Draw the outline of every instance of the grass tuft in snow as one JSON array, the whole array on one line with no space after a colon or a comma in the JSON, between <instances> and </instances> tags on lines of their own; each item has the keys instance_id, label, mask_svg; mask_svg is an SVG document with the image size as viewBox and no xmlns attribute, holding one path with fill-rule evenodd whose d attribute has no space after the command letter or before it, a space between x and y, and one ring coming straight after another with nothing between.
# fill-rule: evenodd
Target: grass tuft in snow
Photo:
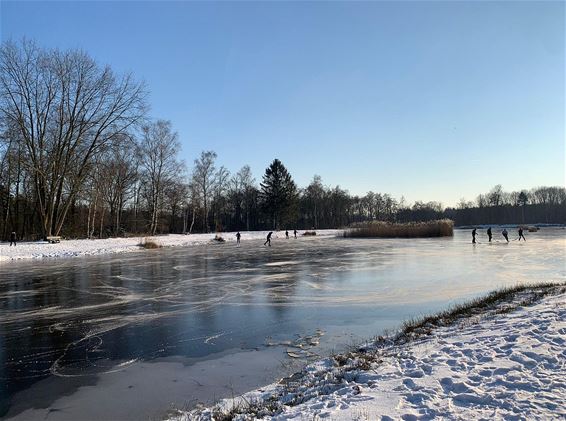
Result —
<instances>
[{"instance_id":1,"label":"grass tuft in snow","mask_svg":"<svg viewBox=\"0 0 566 421\"><path fill-rule=\"evenodd\" d=\"M484 317L497 314L508 313L520 307L531 305L548 295L566 292L566 283L550 283L535 284L531 283L502 288L491 292L486 295L461 304L454 305L446 310L430 315L405 321L396 337L394 342L402 342L430 334L435 328L453 325L458 322L466 320L470 323L476 315Z\"/></svg>"},{"instance_id":2,"label":"grass tuft in snow","mask_svg":"<svg viewBox=\"0 0 566 421\"><path fill-rule=\"evenodd\" d=\"M216 421L231 421L235 419L239 419L242 415L244 420L250 420L268 417L276 413L280 413L282 409L282 404L278 401L276 396L273 396L267 399L262 400L256 399L248 399L244 396L241 396L232 400L232 404L229 408L219 407L214 407L207 418Z\"/></svg>"},{"instance_id":3,"label":"grass tuft in snow","mask_svg":"<svg viewBox=\"0 0 566 421\"><path fill-rule=\"evenodd\" d=\"M358 224L349 229L344 232L344 237L353 238L417 238L453 236L454 221L447 219L433 221L423 222L399 223L395 223L379 221L373 221L368 223Z\"/></svg>"}]
</instances>

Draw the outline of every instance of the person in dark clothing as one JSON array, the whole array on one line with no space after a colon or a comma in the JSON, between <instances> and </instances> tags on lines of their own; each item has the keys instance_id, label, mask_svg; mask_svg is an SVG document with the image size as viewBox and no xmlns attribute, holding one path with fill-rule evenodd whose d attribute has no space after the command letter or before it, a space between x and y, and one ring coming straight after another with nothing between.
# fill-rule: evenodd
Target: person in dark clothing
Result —
<instances>
[{"instance_id":1,"label":"person in dark clothing","mask_svg":"<svg viewBox=\"0 0 566 421\"><path fill-rule=\"evenodd\" d=\"M490 226L487 230L487 233L489 241L490 243L492 240L492 231Z\"/></svg>"},{"instance_id":2,"label":"person in dark clothing","mask_svg":"<svg viewBox=\"0 0 566 421\"><path fill-rule=\"evenodd\" d=\"M286 235L286 239L289 239L289 234L288 230L286 230L285 235Z\"/></svg>"},{"instance_id":3,"label":"person in dark clothing","mask_svg":"<svg viewBox=\"0 0 566 421\"><path fill-rule=\"evenodd\" d=\"M15 247L16 245L16 234L15 232L11 232L10 237L10 248L12 245L12 243Z\"/></svg>"},{"instance_id":4,"label":"person in dark clothing","mask_svg":"<svg viewBox=\"0 0 566 421\"><path fill-rule=\"evenodd\" d=\"M271 246L271 239L273 232L269 232L267 236L266 243L265 241L264 246L267 245Z\"/></svg>"},{"instance_id":5,"label":"person in dark clothing","mask_svg":"<svg viewBox=\"0 0 566 421\"><path fill-rule=\"evenodd\" d=\"M518 239L520 242L521 238L526 242L526 238L524 236L522 227L519 227L518 231L519 237Z\"/></svg>"},{"instance_id":6,"label":"person in dark clothing","mask_svg":"<svg viewBox=\"0 0 566 421\"><path fill-rule=\"evenodd\" d=\"M294 233L294 237L296 240L297 236L297 231L295 228Z\"/></svg>"},{"instance_id":7,"label":"person in dark clothing","mask_svg":"<svg viewBox=\"0 0 566 421\"><path fill-rule=\"evenodd\" d=\"M237 244L238 245L240 244L240 240L241 236L240 232L237 232L236 236Z\"/></svg>"},{"instance_id":8,"label":"person in dark clothing","mask_svg":"<svg viewBox=\"0 0 566 421\"><path fill-rule=\"evenodd\" d=\"M508 233L506 229L505 228L502 232L502 234L506 240L508 242L509 242L508 235Z\"/></svg>"},{"instance_id":9,"label":"person in dark clothing","mask_svg":"<svg viewBox=\"0 0 566 421\"><path fill-rule=\"evenodd\" d=\"M472 243L475 244L476 242L476 229L474 228L472 232Z\"/></svg>"}]
</instances>

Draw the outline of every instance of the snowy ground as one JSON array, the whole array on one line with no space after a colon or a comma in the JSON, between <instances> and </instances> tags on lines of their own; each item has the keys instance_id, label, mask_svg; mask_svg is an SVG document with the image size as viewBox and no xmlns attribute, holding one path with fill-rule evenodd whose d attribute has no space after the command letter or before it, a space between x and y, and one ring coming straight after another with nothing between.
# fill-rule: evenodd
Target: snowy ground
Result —
<instances>
[{"instance_id":1,"label":"snowy ground","mask_svg":"<svg viewBox=\"0 0 566 421\"><path fill-rule=\"evenodd\" d=\"M230 409L252 403L252 411L235 419L254 419L268 407L276 413L273 419L391 420L396 419L412 420L433 418L454 419L566 419L566 295L563 288L559 295L549 296L534 305L522 307L510 313L470 320L462 321L450 327L439 328L427 337L404 345L391 345L369 348L375 359L363 361L364 353L358 353L340 363L336 357L323 360L308 366L296 377L247 394L242 398L222 401L216 408ZM207 409L175 416L173 420L212 419L213 410Z\"/></svg>"},{"instance_id":2,"label":"snowy ground","mask_svg":"<svg viewBox=\"0 0 566 421\"><path fill-rule=\"evenodd\" d=\"M145 239L154 241L164 247L190 246L209 243L213 240L216 234L194 234L188 235L172 234L163 236L99 239L91 240L86 239L76 240L63 240L59 243L51 244L43 241L35 242L20 242L14 247L10 247L8 242L0 243L0 263L13 260L70 257L92 255L99 255L140 251L138 244ZM265 239L268 231L254 231L250 232L242 232L241 241L257 240ZM317 237L324 236L335 236L343 232L342 230L317 230ZM236 241L235 232L230 232L219 234L227 241ZM278 231L273 233L273 241L285 237L285 231ZM301 236L304 231L299 231L297 235ZM290 236L294 235L289 231Z\"/></svg>"}]
</instances>

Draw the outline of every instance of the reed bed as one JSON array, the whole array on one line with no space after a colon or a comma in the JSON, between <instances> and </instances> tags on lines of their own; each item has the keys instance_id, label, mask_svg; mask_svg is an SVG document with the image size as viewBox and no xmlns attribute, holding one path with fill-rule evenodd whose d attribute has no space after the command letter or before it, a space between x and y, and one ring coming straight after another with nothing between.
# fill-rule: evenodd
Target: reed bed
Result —
<instances>
[{"instance_id":1,"label":"reed bed","mask_svg":"<svg viewBox=\"0 0 566 421\"><path fill-rule=\"evenodd\" d=\"M141 243L138 243L138 246L145 249L153 249L162 248L163 246L159 243L149 239L145 238L144 239L139 242Z\"/></svg>"},{"instance_id":2,"label":"reed bed","mask_svg":"<svg viewBox=\"0 0 566 421\"><path fill-rule=\"evenodd\" d=\"M378 221L357 225L344 231L344 237L353 238L415 238L442 237L453 236L454 222L448 219L438 220L425 222L395 223Z\"/></svg>"}]
</instances>

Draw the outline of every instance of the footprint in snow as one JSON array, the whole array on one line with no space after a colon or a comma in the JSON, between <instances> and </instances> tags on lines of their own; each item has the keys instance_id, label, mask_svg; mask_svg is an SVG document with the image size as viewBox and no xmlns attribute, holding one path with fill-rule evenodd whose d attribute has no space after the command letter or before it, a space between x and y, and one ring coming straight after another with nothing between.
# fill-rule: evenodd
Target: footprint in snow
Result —
<instances>
[{"instance_id":1,"label":"footprint in snow","mask_svg":"<svg viewBox=\"0 0 566 421\"><path fill-rule=\"evenodd\" d=\"M429 398L426 394L420 393L412 393L414 394L409 394L405 399L409 402L414 405L420 405L427 401Z\"/></svg>"},{"instance_id":2,"label":"footprint in snow","mask_svg":"<svg viewBox=\"0 0 566 421\"><path fill-rule=\"evenodd\" d=\"M471 391L470 387L463 382L455 382L450 378L443 378L439 381L445 393L451 392L460 394L469 392Z\"/></svg>"},{"instance_id":3,"label":"footprint in snow","mask_svg":"<svg viewBox=\"0 0 566 421\"><path fill-rule=\"evenodd\" d=\"M407 389L412 390L417 390L421 389L412 379L408 378L403 380L403 383Z\"/></svg>"},{"instance_id":4,"label":"footprint in snow","mask_svg":"<svg viewBox=\"0 0 566 421\"><path fill-rule=\"evenodd\" d=\"M418 369L416 370L410 371L405 374L407 376L414 378L420 378L424 377L424 373L422 370Z\"/></svg>"}]
</instances>

